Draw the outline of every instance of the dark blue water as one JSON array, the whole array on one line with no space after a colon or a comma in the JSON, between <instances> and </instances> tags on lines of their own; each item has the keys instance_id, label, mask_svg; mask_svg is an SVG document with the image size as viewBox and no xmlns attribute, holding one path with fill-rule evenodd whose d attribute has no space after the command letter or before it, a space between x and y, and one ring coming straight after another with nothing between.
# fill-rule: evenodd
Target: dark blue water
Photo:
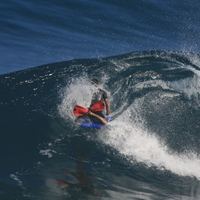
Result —
<instances>
[{"instance_id":1,"label":"dark blue water","mask_svg":"<svg viewBox=\"0 0 200 200\"><path fill-rule=\"evenodd\" d=\"M113 0L109 1L84 1L78 0L72 1L68 0L62 1L55 1L51 0L47 1L7 0L9 1L2 0L0 6L1 10L0 25L1 23L0 39L0 52L1 56L0 63L0 73L6 73L37 66L43 64L51 63L79 58L92 58L103 57L136 51L151 50L161 50L188 51L199 52L199 31L200 19L199 8L200 4L198 0L188 1L190 0L175 1L171 0L163 1L134 0L120 1Z\"/></svg>"},{"instance_id":2,"label":"dark blue water","mask_svg":"<svg viewBox=\"0 0 200 200\"><path fill-rule=\"evenodd\" d=\"M139 199L148 200L173 199L196 200L200 198L200 134L200 94L199 15L200 2L196 1L134 1L33 1L11 0L1 2L0 61L0 114L0 149L1 154L0 177L0 200L22 200L37 199L41 200L86 199ZM101 85L107 92L111 102L111 115L113 120L101 130L90 129L78 127L74 122L75 118L72 113L74 104L88 106L94 89L89 83L91 77L96 77L101 81Z\"/></svg>"}]
</instances>

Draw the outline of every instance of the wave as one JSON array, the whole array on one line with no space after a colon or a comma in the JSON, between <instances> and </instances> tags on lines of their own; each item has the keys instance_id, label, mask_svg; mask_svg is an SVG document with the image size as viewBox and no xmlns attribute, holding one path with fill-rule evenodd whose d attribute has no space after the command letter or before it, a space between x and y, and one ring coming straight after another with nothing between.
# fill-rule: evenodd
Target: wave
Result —
<instances>
[{"instance_id":1,"label":"wave","mask_svg":"<svg viewBox=\"0 0 200 200\"><path fill-rule=\"evenodd\" d=\"M112 104L113 116L113 120L108 126L104 134L99 134L98 139L103 143L115 149L122 155L126 157L131 162L141 162L148 166L155 166L162 170L169 170L173 173L185 176L192 176L200 178L198 167L200 160L197 138L199 119L198 115L199 103L199 75L198 65L192 63L199 57L196 55L188 55L181 52L177 53L157 52L147 52L139 53L140 52L106 59L106 66L100 67L105 76L100 77L103 87L107 87L109 91L112 91L110 95ZM70 107L76 103L84 105L91 100L92 90L88 83L88 77L84 77L79 78L67 86L63 101L61 105L61 113L71 117L71 111Z\"/></svg>"},{"instance_id":2,"label":"wave","mask_svg":"<svg viewBox=\"0 0 200 200\"><path fill-rule=\"evenodd\" d=\"M46 180L52 180L55 174L50 172L50 166L56 171L56 176L61 177L59 170L67 161L71 168L75 169L72 163L79 158L75 154L85 154L84 162L93 165L103 164L102 170L105 175L108 166L121 165L137 169L131 176L132 180L137 179L144 173L142 182L146 185L151 178L150 173L155 173L159 176L163 176L163 183L167 172L178 178L187 177L200 179L200 174L198 167L200 163L199 132L199 55L193 53L156 51L149 51L145 52L137 52L99 59L81 59L58 63L50 64L1 76L0 78L2 95L0 100L1 112L4 117L1 123L4 128L3 135L8 143L3 145L4 150L8 149L7 145L11 143L7 137L6 133L13 137L17 134L16 141L11 148L18 149L17 153L6 153L4 158L15 157L17 161L10 170L3 168L14 180L20 180L20 186L26 187L29 175L22 174L26 177L24 183L15 172L36 162L43 171L32 170L39 176L44 176ZM79 104L87 107L94 90L89 81L93 76L101 80L101 87L107 91L111 102L111 109L112 121L101 130L85 129L77 126L74 122L75 118L72 113L74 104ZM103 177L105 184L112 184L110 180ZM14 121L14 128L6 127ZM50 186L52 182L46 181L46 185ZM100 179L101 175L97 172L96 176ZM24 148L18 148L19 142ZM119 173L127 173L122 169ZM99 155L98 159L92 152ZM28 136L30 141L27 146ZM9 107L10 112L6 113ZM49 172L44 174L44 170Z\"/></svg>"}]
</instances>

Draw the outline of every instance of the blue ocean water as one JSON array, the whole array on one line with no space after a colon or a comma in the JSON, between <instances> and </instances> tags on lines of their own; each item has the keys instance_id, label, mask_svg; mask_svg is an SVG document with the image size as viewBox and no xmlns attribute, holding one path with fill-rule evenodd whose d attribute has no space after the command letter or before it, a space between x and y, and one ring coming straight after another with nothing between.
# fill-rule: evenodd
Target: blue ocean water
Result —
<instances>
[{"instance_id":1,"label":"blue ocean water","mask_svg":"<svg viewBox=\"0 0 200 200\"><path fill-rule=\"evenodd\" d=\"M163 50L199 52L199 31L200 23L199 8L200 4L198 0L189 1L189 0L176 1L170 0L165 1L147 0L132 0L120 1L116 0L106 1L107 0L97 1L75 0L56 1L52 0L47 1L39 0L34 1L20 0L3 0L0 5L1 11L1 15L0 19L1 29L0 36L1 40L0 51L1 55L0 66L0 74L11 72L44 64L51 63L79 58L99 58L137 51L152 50Z\"/></svg>"},{"instance_id":2,"label":"blue ocean water","mask_svg":"<svg viewBox=\"0 0 200 200\"><path fill-rule=\"evenodd\" d=\"M200 137L199 133L200 127L200 95L199 14L200 3L196 0L190 1L125 0L97 1L84 0L48 1L7 0L1 2L0 63L0 85L1 93L0 98L1 128L0 141L1 158L0 173L0 200L26 200L37 199L41 200L82 199L139 199L148 200L173 199L196 200L200 198ZM107 91L111 104L111 111L112 121L100 130L80 127L74 123L73 106L77 104L87 107L95 88L88 83L91 77L99 78L102 88Z\"/></svg>"}]
</instances>

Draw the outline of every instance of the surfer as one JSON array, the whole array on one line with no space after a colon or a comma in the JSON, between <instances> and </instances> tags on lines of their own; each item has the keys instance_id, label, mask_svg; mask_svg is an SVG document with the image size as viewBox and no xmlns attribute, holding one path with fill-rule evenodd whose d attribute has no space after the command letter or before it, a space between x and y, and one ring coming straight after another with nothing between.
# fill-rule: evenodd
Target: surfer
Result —
<instances>
[{"instance_id":1,"label":"surfer","mask_svg":"<svg viewBox=\"0 0 200 200\"><path fill-rule=\"evenodd\" d=\"M107 96L107 93L103 90L100 88L100 84L98 80L99 79L93 78L91 79L91 83L97 87L98 89L92 96L91 105L90 107L98 101L101 100L105 103L106 111L106 115L109 116L110 114L110 102ZM101 123L105 125L106 123L107 125L107 121L105 117L105 116L102 111L91 111L91 109L88 113L88 115L92 116L92 117L96 118L101 121Z\"/></svg>"}]
</instances>

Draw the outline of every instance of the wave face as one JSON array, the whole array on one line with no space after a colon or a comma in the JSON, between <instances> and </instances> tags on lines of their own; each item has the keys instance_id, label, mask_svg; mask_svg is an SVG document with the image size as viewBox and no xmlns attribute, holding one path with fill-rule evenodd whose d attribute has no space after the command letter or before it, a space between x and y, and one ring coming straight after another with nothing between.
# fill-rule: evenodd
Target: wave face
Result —
<instances>
[{"instance_id":1,"label":"wave face","mask_svg":"<svg viewBox=\"0 0 200 200\"><path fill-rule=\"evenodd\" d=\"M78 59L65 62L50 64L22 71L0 76L1 90L0 104L1 114L1 153L2 163L0 173L0 199L50 199L92 199L96 198L109 199L198 199L200 195L200 156L199 134L200 126L200 111L199 96L200 86L199 55L194 53L155 51L147 51L143 52L137 52L99 59ZM112 121L103 129L99 130L78 127L74 122L72 111L75 104L88 106L94 88L88 83L91 77L97 77L110 97Z\"/></svg>"}]
</instances>

